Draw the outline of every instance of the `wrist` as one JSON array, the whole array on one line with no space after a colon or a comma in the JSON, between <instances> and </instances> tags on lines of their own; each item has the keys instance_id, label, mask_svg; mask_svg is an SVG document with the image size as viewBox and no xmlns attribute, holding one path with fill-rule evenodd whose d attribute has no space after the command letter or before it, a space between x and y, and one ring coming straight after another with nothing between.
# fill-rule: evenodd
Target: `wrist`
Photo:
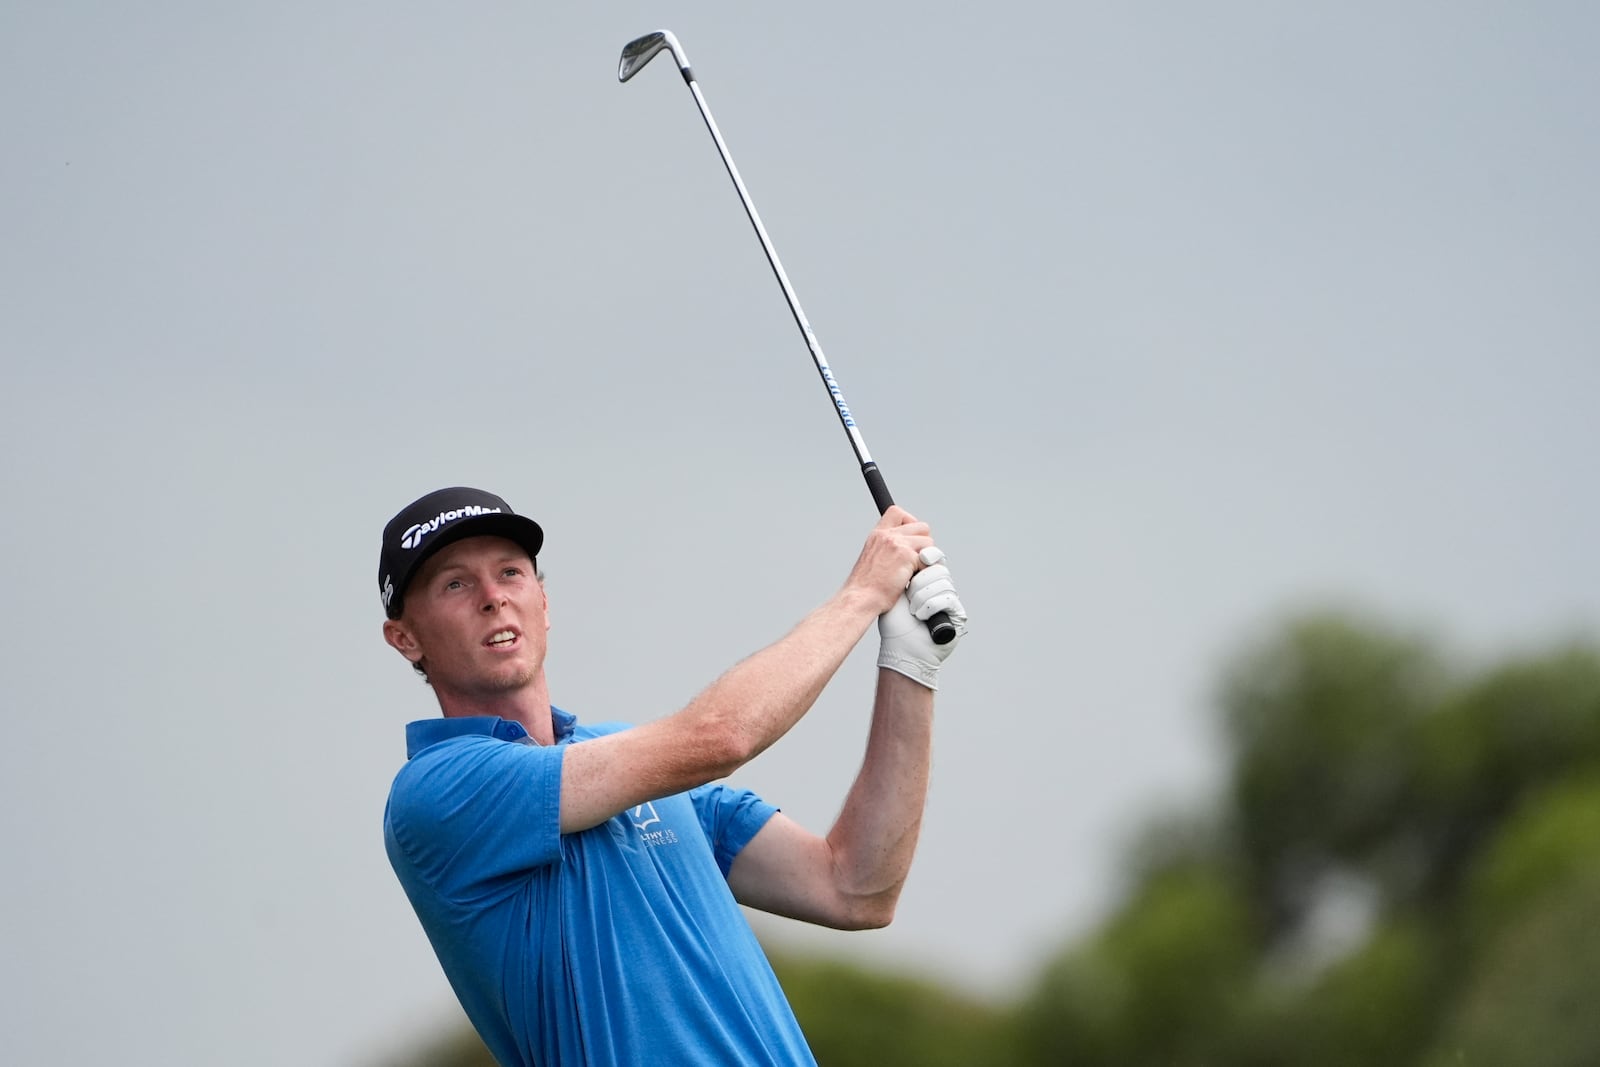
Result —
<instances>
[{"instance_id":1,"label":"wrist","mask_svg":"<svg viewBox=\"0 0 1600 1067\"><path fill-rule=\"evenodd\" d=\"M876 620L883 610L879 604L878 599L871 591L852 585L847 585L838 591L827 605L852 622L859 621L864 632L866 627Z\"/></svg>"}]
</instances>

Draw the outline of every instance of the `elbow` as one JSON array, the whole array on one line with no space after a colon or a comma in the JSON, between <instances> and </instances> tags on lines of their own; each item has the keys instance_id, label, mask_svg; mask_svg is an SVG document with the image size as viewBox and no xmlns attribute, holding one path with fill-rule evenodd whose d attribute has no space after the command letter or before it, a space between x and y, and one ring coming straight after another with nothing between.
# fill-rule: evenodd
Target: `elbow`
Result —
<instances>
[{"instance_id":1,"label":"elbow","mask_svg":"<svg viewBox=\"0 0 1600 1067\"><path fill-rule=\"evenodd\" d=\"M759 754L761 748L737 720L729 718L717 721L706 727L701 736L700 755L711 778L716 779L730 775Z\"/></svg>"},{"instance_id":2,"label":"elbow","mask_svg":"<svg viewBox=\"0 0 1600 1067\"><path fill-rule=\"evenodd\" d=\"M898 888L892 892L860 897L848 900L840 910L839 919L836 925L838 929L850 931L861 931L881 929L889 926L895 916L899 893Z\"/></svg>"},{"instance_id":3,"label":"elbow","mask_svg":"<svg viewBox=\"0 0 1600 1067\"><path fill-rule=\"evenodd\" d=\"M895 910L892 905L885 908L875 909L862 915L855 925L849 928L854 931L862 931L882 929L890 925L893 919Z\"/></svg>"}]
</instances>

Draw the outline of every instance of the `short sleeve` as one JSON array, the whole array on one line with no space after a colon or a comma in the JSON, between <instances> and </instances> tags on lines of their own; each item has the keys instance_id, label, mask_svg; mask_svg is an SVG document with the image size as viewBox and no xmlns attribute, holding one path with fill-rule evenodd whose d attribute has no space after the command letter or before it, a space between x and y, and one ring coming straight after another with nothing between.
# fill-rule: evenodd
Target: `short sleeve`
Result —
<instances>
[{"instance_id":1,"label":"short sleeve","mask_svg":"<svg viewBox=\"0 0 1600 1067\"><path fill-rule=\"evenodd\" d=\"M708 784L692 790L689 795L694 805L701 825L711 845L722 876L726 878L733 862L739 853L779 809L763 800L753 792L717 784Z\"/></svg>"},{"instance_id":2,"label":"short sleeve","mask_svg":"<svg viewBox=\"0 0 1600 1067\"><path fill-rule=\"evenodd\" d=\"M448 896L459 897L484 881L554 863L560 859L560 787L564 746L542 747L483 737L442 743L419 753L402 769L392 788L385 820L392 859L398 868L403 860L423 880Z\"/></svg>"}]
</instances>

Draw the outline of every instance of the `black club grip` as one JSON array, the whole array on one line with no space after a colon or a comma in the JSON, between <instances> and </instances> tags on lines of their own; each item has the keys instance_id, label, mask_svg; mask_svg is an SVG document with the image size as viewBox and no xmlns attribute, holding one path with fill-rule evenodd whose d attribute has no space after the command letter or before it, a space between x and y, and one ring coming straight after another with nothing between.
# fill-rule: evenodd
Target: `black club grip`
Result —
<instances>
[{"instance_id":1,"label":"black club grip","mask_svg":"<svg viewBox=\"0 0 1600 1067\"><path fill-rule=\"evenodd\" d=\"M862 465L862 472L880 515L893 505L894 501L876 464L871 461ZM935 645L949 644L957 635L956 627L946 611L938 611L925 621Z\"/></svg>"}]
</instances>

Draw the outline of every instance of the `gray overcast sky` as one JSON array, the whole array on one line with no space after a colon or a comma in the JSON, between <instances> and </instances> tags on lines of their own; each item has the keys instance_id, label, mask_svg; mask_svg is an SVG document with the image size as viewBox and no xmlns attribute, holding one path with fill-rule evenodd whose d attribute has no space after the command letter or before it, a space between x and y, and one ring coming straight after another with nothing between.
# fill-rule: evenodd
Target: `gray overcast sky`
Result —
<instances>
[{"instance_id":1,"label":"gray overcast sky","mask_svg":"<svg viewBox=\"0 0 1600 1067\"><path fill-rule=\"evenodd\" d=\"M407 720L436 713L430 695L379 638L376 536L398 505L445 483L492 487L546 526L556 702L590 719L649 719L678 707L723 667L776 636L841 582L873 517L850 452L688 93L664 62L618 86L620 45L662 25L677 31L874 453L901 502L935 523L975 620L941 690L937 763L923 846L896 926L859 936L759 923L775 942L931 970L980 991L1006 992L1113 899L1119 849L1151 811L1203 800L1220 770L1209 693L1221 658L1298 604L1350 602L1434 630L1467 655L1524 647L1600 623L1595 491L1600 155L1600 15L1587 3L1060 4L864 5L690 5L12 2L0 9L0 427L7 520L0 529L8 741L0 750L1 1059L18 1063L363 1064L455 1015L452 998L382 854L379 816ZM795 733L736 777L820 830L837 810L863 741L875 641L869 639Z\"/></svg>"}]
</instances>

